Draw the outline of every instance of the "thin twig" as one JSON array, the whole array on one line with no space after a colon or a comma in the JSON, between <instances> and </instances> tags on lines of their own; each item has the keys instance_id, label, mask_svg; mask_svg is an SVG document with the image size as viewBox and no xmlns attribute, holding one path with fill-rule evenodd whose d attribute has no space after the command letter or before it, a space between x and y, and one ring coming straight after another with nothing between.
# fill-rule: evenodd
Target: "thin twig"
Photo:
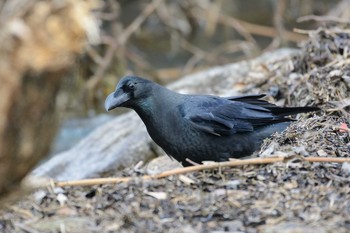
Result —
<instances>
[{"instance_id":1,"label":"thin twig","mask_svg":"<svg viewBox=\"0 0 350 233\"><path fill-rule=\"evenodd\" d=\"M241 36L245 38L245 40L251 42L257 49L258 47L258 45L251 32L249 32L245 26L240 23L243 21L237 20L237 19L224 14L221 14L219 17L219 22L223 24L227 25L235 29Z\"/></svg>"},{"instance_id":2,"label":"thin twig","mask_svg":"<svg viewBox=\"0 0 350 233\"><path fill-rule=\"evenodd\" d=\"M182 74L184 75L189 73L193 71L195 66L196 66L202 61L206 61L211 64L216 63L216 64L225 63L229 62L228 59L223 56L223 54L227 54L242 51L246 57L251 56L253 52L254 46L253 44L247 41L230 41L223 43L209 51L202 50L202 49L192 44L188 41L186 39L180 38L180 44L182 48L193 54L193 55L187 62L183 69Z\"/></svg>"},{"instance_id":3,"label":"thin twig","mask_svg":"<svg viewBox=\"0 0 350 233\"><path fill-rule=\"evenodd\" d=\"M136 30L140 28L141 24L148 18L148 16L152 14L156 8L161 2L161 0L156 0L148 5L138 17L121 33L121 35L116 38L117 40L112 42L111 44L105 55L99 65L97 70L92 78L88 81L86 85L88 90L90 90L96 87L101 81L102 80L107 69L110 65L114 56L115 52L119 46L124 45L130 37Z\"/></svg>"},{"instance_id":4,"label":"thin twig","mask_svg":"<svg viewBox=\"0 0 350 233\"><path fill-rule=\"evenodd\" d=\"M133 177L126 177L104 178L87 179L81 180L69 181L65 181L55 182L55 186L61 187L70 186L84 186L97 185L119 183L125 183L135 179L149 180L150 179L158 179L174 175L178 175L196 171L197 171L226 167L230 167L246 165L271 164L269 163L284 162L290 159L287 157L272 157L270 158L257 158L241 160L236 160L225 162L214 162L209 164L199 165L181 168L166 171L156 175L145 175L137 178ZM302 160L310 162L326 162L341 163L350 162L350 158L328 157L301 157Z\"/></svg>"},{"instance_id":5,"label":"thin twig","mask_svg":"<svg viewBox=\"0 0 350 233\"><path fill-rule=\"evenodd\" d=\"M303 16L298 18L297 21L298 23L308 21L318 21L328 22L345 23L350 23L349 20L345 19L337 18L339 17L329 16L324 16L310 15L306 15L308 16Z\"/></svg>"},{"instance_id":6,"label":"thin twig","mask_svg":"<svg viewBox=\"0 0 350 233\"><path fill-rule=\"evenodd\" d=\"M271 50L275 49L279 47L286 42L285 38L285 34L286 30L284 26L284 17L286 9L287 3L287 1L285 0L280 0L276 4L275 3L276 7L274 14L273 20L276 31L276 37L275 37L267 48L266 50Z\"/></svg>"},{"instance_id":7,"label":"thin twig","mask_svg":"<svg viewBox=\"0 0 350 233\"><path fill-rule=\"evenodd\" d=\"M219 18L219 22L225 25L230 26L234 28L248 41L252 42L256 44L256 42L252 36L252 34L257 35L274 38L277 34L277 30L275 28L267 26L261 25L256 24L245 21L226 15L222 14ZM299 42L306 39L307 37L294 32L288 31L284 31L284 38L289 41L295 42ZM199 18L198 14L194 16Z\"/></svg>"},{"instance_id":8,"label":"thin twig","mask_svg":"<svg viewBox=\"0 0 350 233\"><path fill-rule=\"evenodd\" d=\"M308 34L316 32L316 30L308 30L296 28L294 28L293 31L301 35L310 35Z\"/></svg>"},{"instance_id":9,"label":"thin twig","mask_svg":"<svg viewBox=\"0 0 350 233\"><path fill-rule=\"evenodd\" d=\"M148 4L141 14L126 28L122 35L118 38L119 43L124 44L135 31L140 28L141 24L155 11L158 6L162 1L163 0L156 0L149 4Z\"/></svg>"},{"instance_id":10,"label":"thin twig","mask_svg":"<svg viewBox=\"0 0 350 233\"><path fill-rule=\"evenodd\" d=\"M243 26L252 34L269 37L274 37L277 35L277 31L276 29L272 27L255 24L240 20L239 20L242 25ZM299 42L304 40L308 38L306 36L295 33L296 32L285 31L285 39L289 41L295 42Z\"/></svg>"}]
</instances>

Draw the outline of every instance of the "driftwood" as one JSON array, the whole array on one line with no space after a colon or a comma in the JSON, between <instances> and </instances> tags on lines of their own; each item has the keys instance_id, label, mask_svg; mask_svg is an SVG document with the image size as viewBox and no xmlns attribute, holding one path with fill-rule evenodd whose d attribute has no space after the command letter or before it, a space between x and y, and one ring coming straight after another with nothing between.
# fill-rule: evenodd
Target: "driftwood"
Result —
<instances>
[{"instance_id":1,"label":"driftwood","mask_svg":"<svg viewBox=\"0 0 350 233\"><path fill-rule=\"evenodd\" d=\"M71 68L75 58L83 51L87 41L87 35L91 29L98 33L98 28L92 15L90 7L86 1L77 0L47 1L7 0L0 4L0 108L0 198L16 187L18 182L32 169L41 158L47 154L52 140L56 133L57 121L55 106L56 97L65 75Z\"/></svg>"},{"instance_id":2,"label":"driftwood","mask_svg":"<svg viewBox=\"0 0 350 233\"><path fill-rule=\"evenodd\" d=\"M80 179L97 176L102 172L106 172L113 169L120 169L135 164L141 160L145 161L160 154L159 150L155 150L142 122L134 112L129 112L118 117L95 130L77 145L71 149L55 156L35 169L32 174L35 176L47 176L59 180L63 180ZM291 55L296 53L296 50L288 49L282 49L269 53L267 53L251 61L245 61L220 67L216 67L199 73L187 76L168 86L171 89L184 93L201 93L223 95L223 96L234 95L238 93L234 88L234 85L243 78L248 76L254 67L271 62L286 58Z\"/></svg>"}]
</instances>

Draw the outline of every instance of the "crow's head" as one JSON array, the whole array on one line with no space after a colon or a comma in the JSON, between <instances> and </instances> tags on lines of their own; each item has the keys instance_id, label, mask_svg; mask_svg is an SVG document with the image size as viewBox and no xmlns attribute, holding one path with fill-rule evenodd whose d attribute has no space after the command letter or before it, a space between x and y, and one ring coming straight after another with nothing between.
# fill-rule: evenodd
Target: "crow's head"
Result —
<instances>
[{"instance_id":1,"label":"crow's head","mask_svg":"<svg viewBox=\"0 0 350 233\"><path fill-rule=\"evenodd\" d=\"M125 107L132 108L138 105L146 99L151 95L152 86L153 82L139 77L133 76L124 76L120 81L116 87L116 89L113 93L109 94L105 101L105 108L107 112L115 108L120 107Z\"/></svg>"}]
</instances>

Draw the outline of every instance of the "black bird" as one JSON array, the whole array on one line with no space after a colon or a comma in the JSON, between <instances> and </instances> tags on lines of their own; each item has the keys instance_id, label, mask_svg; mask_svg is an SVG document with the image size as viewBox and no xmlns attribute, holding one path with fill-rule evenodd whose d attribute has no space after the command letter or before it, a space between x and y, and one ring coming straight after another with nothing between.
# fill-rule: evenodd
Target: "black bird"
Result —
<instances>
[{"instance_id":1,"label":"black bird","mask_svg":"<svg viewBox=\"0 0 350 233\"><path fill-rule=\"evenodd\" d=\"M238 158L250 155L259 148L264 139L270 136L274 133L283 131L294 120L285 116L320 110L316 107L280 107L260 99L266 95L248 95L233 97L222 97L207 95L191 95L176 93L153 82L136 76L125 76L119 81L115 91L106 98L105 105L106 110L109 111L117 107L124 107L134 109L143 121L151 137L167 154L180 162L185 166L192 165L186 159L198 163L205 161L225 161L231 158Z\"/></svg>"}]
</instances>

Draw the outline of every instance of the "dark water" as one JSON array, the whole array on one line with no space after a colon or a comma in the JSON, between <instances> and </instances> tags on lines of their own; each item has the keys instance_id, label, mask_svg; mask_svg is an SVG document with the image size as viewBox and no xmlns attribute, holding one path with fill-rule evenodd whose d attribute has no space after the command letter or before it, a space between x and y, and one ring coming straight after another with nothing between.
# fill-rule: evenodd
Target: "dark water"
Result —
<instances>
[{"instance_id":1,"label":"dark water","mask_svg":"<svg viewBox=\"0 0 350 233\"><path fill-rule=\"evenodd\" d=\"M77 144L81 139L85 137L90 133L96 128L101 125L113 119L113 115L99 114L100 115L84 118L74 118L65 120L61 125L51 150L50 155L53 155L63 151L67 150Z\"/></svg>"}]
</instances>

